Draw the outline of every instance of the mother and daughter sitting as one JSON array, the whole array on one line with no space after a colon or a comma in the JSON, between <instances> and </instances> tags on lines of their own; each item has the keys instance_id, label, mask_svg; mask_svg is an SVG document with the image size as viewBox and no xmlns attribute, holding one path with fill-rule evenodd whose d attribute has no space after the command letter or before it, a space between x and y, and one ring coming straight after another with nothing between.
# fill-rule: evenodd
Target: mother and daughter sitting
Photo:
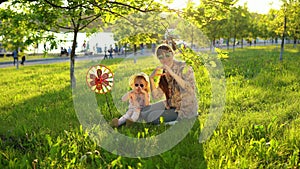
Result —
<instances>
[{"instance_id":1,"label":"mother and daughter sitting","mask_svg":"<svg viewBox=\"0 0 300 169\"><path fill-rule=\"evenodd\" d=\"M185 118L191 118L198 115L198 102L196 96L196 90L194 72L191 66L188 66L185 62L174 60L174 52L171 46L167 44L157 46L155 54L157 58L160 62L161 66L156 67L149 77L144 73L139 73L132 76L129 83L132 90L127 93L122 97L122 101L126 101L129 100L129 104L128 111L121 118L115 118L111 121L111 125L115 128L124 124L129 125L139 120L145 121L148 123L159 124L162 117L164 122L170 122L179 120ZM152 104L150 104L150 90L151 92L152 98L157 99L165 97L165 100ZM155 84L154 78L159 75L159 83Z\"/></svg>"}]
</instances>

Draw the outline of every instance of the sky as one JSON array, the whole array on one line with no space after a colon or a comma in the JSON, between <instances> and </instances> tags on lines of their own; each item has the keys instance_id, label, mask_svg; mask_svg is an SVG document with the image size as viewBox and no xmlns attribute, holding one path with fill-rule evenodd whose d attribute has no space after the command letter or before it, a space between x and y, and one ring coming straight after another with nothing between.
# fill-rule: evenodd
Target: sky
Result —
<instances>
[{"instance_id":1,"label":"sky","mask_svg":"<svg viewBox=\"0 0 300 169\"><path fill-rule=\"evenodd\" d=\"M264 14L268 13L269 9L273 8L275 9L279 9L280 7L280 0L239 0L238 5L242 5L247 2L249 11L251 12L255 12L259 13ZM178 9L184 7L185 7L185 5L188 0L174 0L174 3L169 7ZM193 1L197 4L200 0L191 0ZM272 3L272 5L269 4Z\"/></svg>"}]
</instances>

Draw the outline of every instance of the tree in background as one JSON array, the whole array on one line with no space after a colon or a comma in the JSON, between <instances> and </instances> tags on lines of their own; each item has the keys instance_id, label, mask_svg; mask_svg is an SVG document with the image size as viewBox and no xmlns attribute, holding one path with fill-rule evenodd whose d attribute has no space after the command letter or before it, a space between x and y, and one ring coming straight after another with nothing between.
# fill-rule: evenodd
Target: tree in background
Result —
<instances>
[{"instance_id":1,"label":"tree in background","mask_svg":"<svg viewBox=\"0 0 300 169\"><path fill-rule=\"evenodd\" d=\"M277 14L277 18L278 23L282 23L281 24L277 29L278 32L281 32L281 40L282 40L281 44L281 48L279 60L282 61L283 59L284 48L285 40L287 37L291 37L294 38L294 42L297 41L297 37L299 36L299 21L299 13L300 7L299 3L300 3L298 0L282 0L283 5L281 7Z\"/></svg>"},{"instance_id":2,"label":"tree in background","mask_svg":"<svg viewBox=\"0 0 300 169\"><path fill-rule=\"evenodd\" d=\"M76 80L74 75L75 57L75 50L77 42L77 36L78 32L86 31L91 29L92 23L97 22L96 26L104 26L120 17L125 17L135 12L148 12L160 9L160 5L152 0L137 1L133 0L107 1L106 2L90 0L67 0L69 1L61 0L13 0L9 1L11 4L11 8L15 9L15 13L19 11L26 14L26 20L39 28L41 33L45 30L56 32L74 32L72 50L70 61L70 73L71 85L73 88L76 84ZM34 33L30 31L32 30L24 28L29 33ZM23 17L15 22L23 21ZM19 36L25 38L21 33Z\"/></svg>"},{"instance_id":3,"label":"tree in background","mask_svg":"<svg viewBox=\"0 0 300 169\"><path fill-rule=\"evenodd\" d=\"M46 38L52 44L51 47L54 47L54 39L53 34L48 34L47 37L44 37L46 30L50 30L50 26L45 23L51 23L52 21L53 12L51 11L48 12L43 9L45 8L36 8L36 13L32 12L30 4L25 4L22 6L13 2L10 3L3 6L5 7L0 9L1 22L0 33L3 40L2 44L6 49L11 50L18 48L22 50L26 49L30 45L34 44L37 45L44 38Z\"/></svg>"},{"instance_id":4,"label":"tree in background","mask_svg":"<svg viewBox=\"0 0 300 169\"><path fill-rule=\"evenodd\" d=\"M194 4L190 3L185 10L185 15L183 16L193 23L205 33L211 41L211 46L215 46L216 39L220 38L222 36L218 33L223 29L224 21L228 16L230 12L230 8L238 1L236 0L216 0L212 1L205 0L201 1L200 5L194 8Z\"/></svg>"},{"instance_id":5,"label":"tree in background","mask_svg":"<svg viewBox=\"0 0 300 169\"><path fill-rule=\"evenodd\" d=\"M288 15L287 13L288 18L287 29L287 36L289 36L292 40L293 38L294 48L296 48L297 41L299 40L300 36L300 24L299 26L300 20L300 1L298 0L289 0L291 1L286 1L288 9Z\"/></svg>"},{"instance_id":6,"label":"tree in background","mask_svg":"<svg viewBox=\"0 0 300 169\"><path fill-rule=\"evenodd\" d=\"M128 44L130 44L134 46L134 52L136 52L137 45L151 43L155 43L162 38L166 30L165 29L162 24L163 20L163 19L160 14L162 14L159 12L150 12L146 13L140 13L132 14L126 17L127 18L122 18L115 21L112 25L112 31L114 34L114 40L117 41L125 46Z\"/></svg>"},{"instance_id":7,"label":"tree in background","mask_svg":"<svg viewBox=\"0 0 300 169\"><path fill-rule=\"evenodd\" d=\"M236 43L236 39L240 39L241 47L243 47L244 38L247 37L249 37L250 27L250 14L246 6L240 6L236 7L233 7L231 11L230 20L230 22L229 23L233 25L233 38L234 36L233 51L235 48Z\"/></svg>"}]
</instances>

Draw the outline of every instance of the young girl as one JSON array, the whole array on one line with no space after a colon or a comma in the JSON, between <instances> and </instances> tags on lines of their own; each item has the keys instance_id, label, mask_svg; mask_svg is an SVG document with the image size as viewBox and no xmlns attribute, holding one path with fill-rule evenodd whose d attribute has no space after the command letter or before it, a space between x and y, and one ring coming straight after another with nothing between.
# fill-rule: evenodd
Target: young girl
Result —
<instances>
[{"instance_id":1,"label":"young girl","mask_svg":"<svg viewBox=\"0 0 300 169\"><path fill-rule=\"evenodd\" d=\"M128 126L135 122L139 119L140 113L142 108L150 104L149 93L148 76L144 73L138 73L140 74L133 75L130 79L129 84L132 89L132 90L127 93L122 97L122 101L126 101L129 100L129 104L128 111L120 118L119 119L115 118L112 120L111 124L113 127L117 127L125 123L126 121L126 126Z\"/></svg>"}]
</instances>

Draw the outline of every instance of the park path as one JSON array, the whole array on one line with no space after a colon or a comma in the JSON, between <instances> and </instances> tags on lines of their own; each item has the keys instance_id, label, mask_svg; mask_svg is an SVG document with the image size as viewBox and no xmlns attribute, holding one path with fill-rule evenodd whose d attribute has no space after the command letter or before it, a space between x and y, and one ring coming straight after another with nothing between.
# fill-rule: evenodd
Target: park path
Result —
<instances>
[{"instance_id":1,"label":"park path","mask_svg":"<svg viewBox=\"0 0 300 169\"><path fill-rule=\"evenodd\" d=\"M70 62L70 58L68 57L62 57L58 58L49 58L41 59L29 60L25 61L24 67L25 66L29 65L46 64L56 63L63 62ZM135 57L150 56L154 54L151 51L151 49L145 49L143 53L140 52L142 51L137 51L136 55L135 55L131 52L132 53L127 53L127 55L113 55L114 58L125 58L132 57L137 56ZM96 54L98 55L91 55L81 56L75 57L75 62L79 61L90 60L102 60L104 57L103 53L102 55ZM0 68L13 67L13 58L11 58L11 61L5 62L0 62ZM198 51L196 52L202 51L206 51L211 49L209 48L202 48L195 51ZM258 44L255 46L258 46L273 45L270 43L266 43L268 44ZM227 49L226 45L222 47L222 49ZM241 46L235 46L235 48L241 48ZM244 45L244 47L249 47L248 45ZM18 64L21 68L23 65ZM229 49L232 49L232 46L230 46Z\"/></svg>"},{"instance_id":2,"label":"park path","mask_svg":"<svg viewBox=\"0 0 300 169\"><path fill-rule=\"evenodd\" d=\"M19 59L19 68L23 66L33 65L44 64L49 64L63 62L70 62L70 58L68 57L61 57L59 58L48 58L42 59L26 60L24 64L25 65L21 65ZM94 60L102 60L104 57L104 55L87 55L85 56L81 56L75 57L75 62L79 61ZM146 56L151 56L152 54L151 50L150 49L146 49L142 54L141 51L137 51L136 57ZM12 61L2 62L0 62L0 68L13 67L17 67L13 65L13 57L12 59L11 57ZM126 55L113 55L113 58L122 58L133 57L134 55L133 53L129 53L125 56Z\"/></svg>"}]
</instances>

